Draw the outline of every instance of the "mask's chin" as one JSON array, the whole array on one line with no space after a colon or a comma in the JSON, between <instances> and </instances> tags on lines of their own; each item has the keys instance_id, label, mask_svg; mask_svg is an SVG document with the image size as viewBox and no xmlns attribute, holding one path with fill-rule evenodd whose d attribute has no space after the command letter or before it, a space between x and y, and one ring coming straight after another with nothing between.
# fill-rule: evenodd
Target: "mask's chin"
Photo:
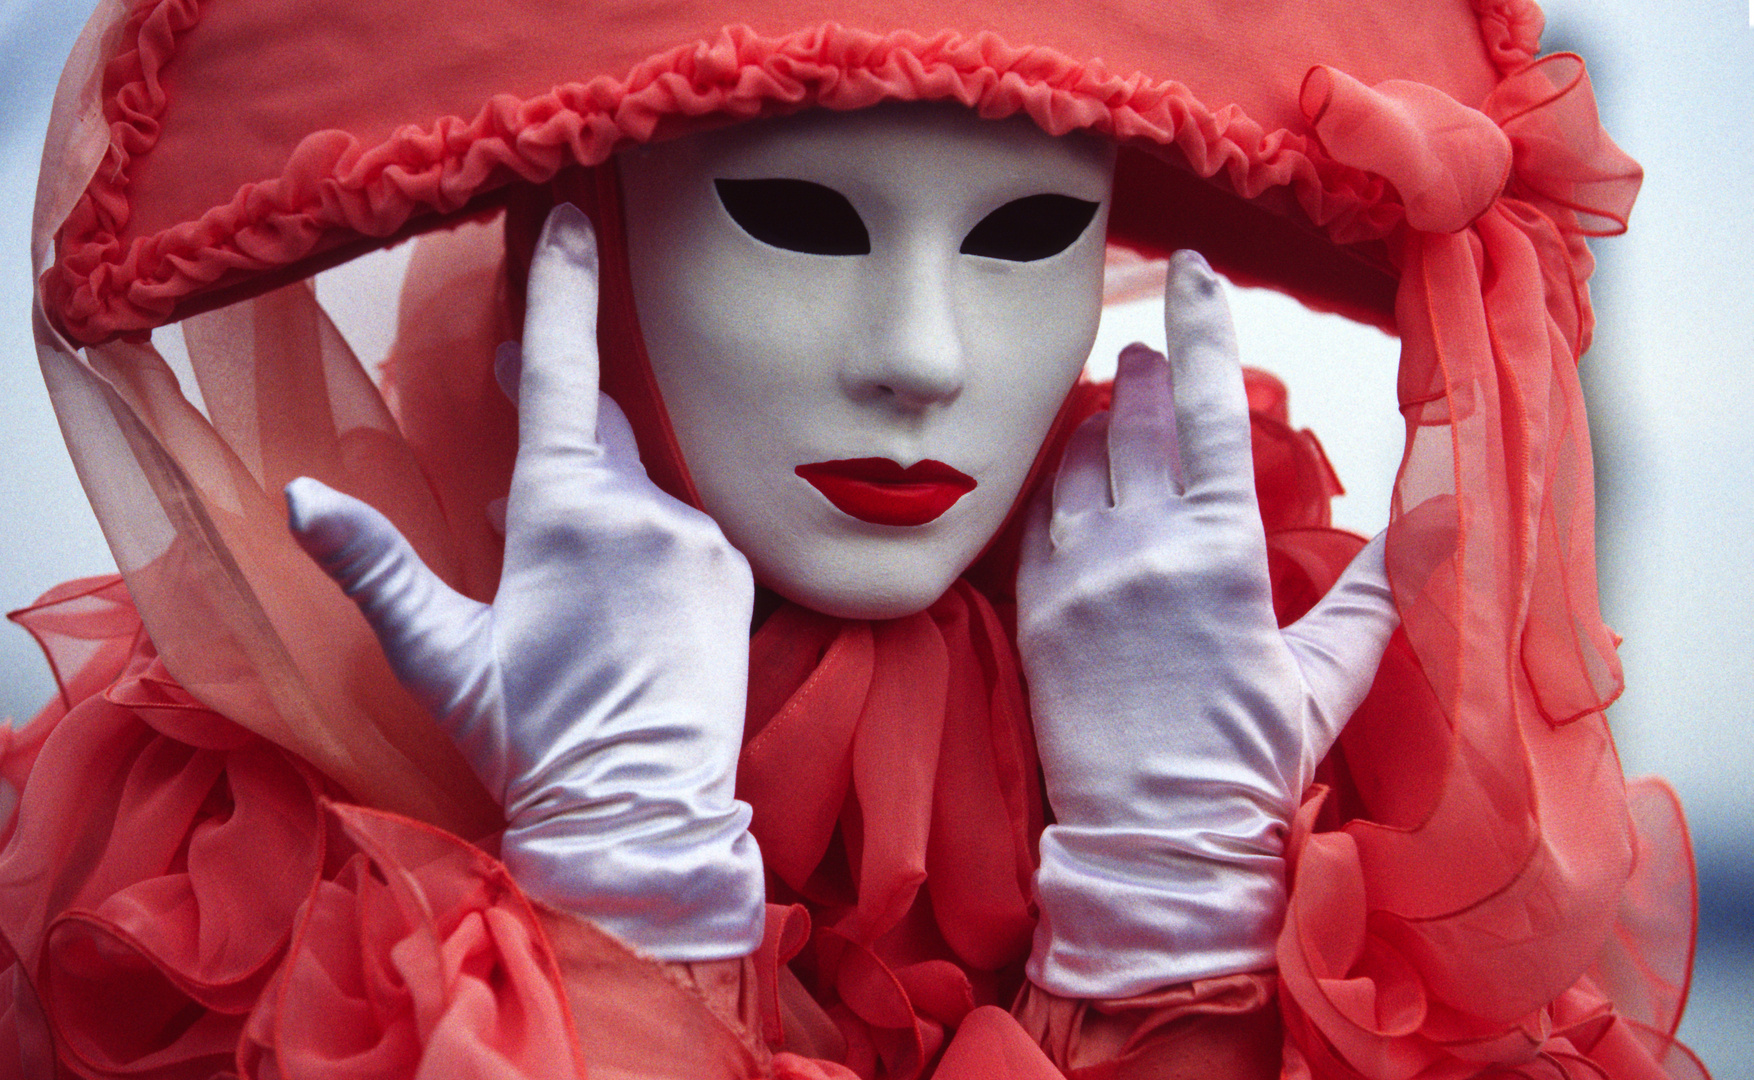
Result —
<instances>
[{"instance_id":1,"label":"mask's chin","mask_svg":"<svg viewBox=\"0 0 1754 1080\"><path fill-rule=\"evenodd\" d=\"M904 593L898 591L875 595L855 589L839 592L815 589L806 594L770 585L773 591L798 604L831 616L847 619L880 621L905 617L925 610L947 591L951 582L945 582L943 588L932 588Z\"/></svg>"},{"instance_id":2,"label":"mask's chin","mask_svg":"<svg viewBox=\"0 0 1754 1080\"><path fill-rule=\"evenodd\" d=\"M945 594L966 567L961 561L922 559L916 550L910 558L877 559L874 563L821 557L803 565L764 566L761 559L753 562L758 583L789 601L833 617L864 620L885 620L905 617L923 611Z\"/></svg>"}]
</instances>

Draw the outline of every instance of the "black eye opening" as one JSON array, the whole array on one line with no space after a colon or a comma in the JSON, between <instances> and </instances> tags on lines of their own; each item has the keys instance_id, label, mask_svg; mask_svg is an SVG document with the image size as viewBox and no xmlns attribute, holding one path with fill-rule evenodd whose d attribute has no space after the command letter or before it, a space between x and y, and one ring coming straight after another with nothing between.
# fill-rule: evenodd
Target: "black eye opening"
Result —
<instances>
[{"instance_id":1,"label":"black eye opening","mask_svg":"<svg viewBox=\"0 0 1754 1080\"><path fill-rule=\"evenodd\" d=\"M1030 262L1048 258L1065 250L1078 240L1095 217L1100 204L1059 194L1038 194L1010 201L991 212L968 233L960 248L960 253L1017 262Z\"/></svg>"},{"instance_id":2,"label":"black eye opening","mask_svg":"<svg viewBox=\"0 0 1754 1080\"><path fill-rule=\"evenodd\" d=\"M869 254L871 249L868 230L846 196L824 185L797 179L714 179L714 185L721 204L738 226L757 240L778 248L809 254L839 256Z\"/></svg>"}]
</instances>

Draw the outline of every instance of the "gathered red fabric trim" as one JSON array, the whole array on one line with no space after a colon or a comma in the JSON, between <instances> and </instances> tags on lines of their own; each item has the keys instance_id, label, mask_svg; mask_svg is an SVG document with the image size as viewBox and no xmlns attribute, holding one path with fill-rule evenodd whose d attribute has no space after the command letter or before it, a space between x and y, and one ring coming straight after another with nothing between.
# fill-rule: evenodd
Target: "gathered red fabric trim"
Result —
<instances>
[{"instance_id":1,"label":"gathered red fabric trim","mask_svg":"<svg viewBox=\"0 0 1754 1080\"><path fill-rule=\"evenodd\" d=\"M1177 149L1199 177L1223 176L1235 192L1250 200L1275 187L1289 187L1302 211L1338 244L1385 237L1402 218L1395 194L1381 179L1332 161L1313 139L1286 130L1268 132L1233 107L1213 111L1178 82L1116 75L1048 48L1014 46L993 34L869 32L828 23L769 39L739 25L652 57L620 80L607 76L562 86L535 98L496 95L473 119L445 116L425 128L405 127L374 147L343 131L317 131L301 140L278 179L242 186L229 203L162 232L125 241L131 164L153 148L165 100L157 73L175 54L177 35L197 19L199 0L159 0L142 8L130 25L138 47L115 62L111 154L57 237L57 261L42 280L47 309L72 338L89 343L167 322L191 294L246 276L283 268L356 236L390 237L419 215L459 211L478 195L516 179L543 183L569 164L599 164L620 146L683 130L710 115L750 119L812 105L851 110L887 100L956 100L993 119L1023 113L1052 134L1086 128L1128 143Z\"/></svg>"},{"instance_id":2,"label":"gathered red fabric trim","mask_svg":"<svg viewBox=\"0 0 1754 1080\"><path fill-rule=\"evenodd\" d=\"M1508 74L1528 64L1535 56L1546 19L1535 0L1474 0L1474 5L1480 24L1482 39L1493 62L1501 73Z\"/></svg>"},{"instance_id":3,"label":"gathered red fabric trim","mask_svg":"<svg viewBox=\"0 0 1754 1080\"><path fill-rule=\"evenodd\" d=\"M130 219L130 168L156 145L167 98L159 75L176 54L178 38L198 21L204 0L150 0L139 5L123 30L135 47L112 61L104 77L112 138L103 165L57 236L57 262L42 282L49 312L72 338L88 343L166 323L185 298L225 279L286 267L332 245L338 232L387 239L420 213L452 213L484 191L516 178L542 183L567 164L597 164L627 142L645 141L678 119L721 114L746 119L808 104L851 110L885 100L958 100L993 118L1024 112L1052 134L1082 128L1180 150L1203 179L1224 171L1234 191L1251 200L1271 187L1290 186L1303 212L1341 244L1381 238L1399 222L1397 193L1376 178L1334 162L1313 139L1285 131L1268 132L1232 107L1213 112L1179 83L1113 75L1048 48L1013 46L993 34L879 34L828 24L766 39L745 26L726 27L715 40L687 43L653 57L619 80L605 76L528 99L497 95L473 119L442 117L426 128L405 127L373 147L342 131L313 132L295 149L279 179L243 186L228 204L152 236L121 240ZM1494 64L1506 76L1533 61L1545 19L1535 0L1473 0L1483 43Z\"/></svg>"}]
</instances>

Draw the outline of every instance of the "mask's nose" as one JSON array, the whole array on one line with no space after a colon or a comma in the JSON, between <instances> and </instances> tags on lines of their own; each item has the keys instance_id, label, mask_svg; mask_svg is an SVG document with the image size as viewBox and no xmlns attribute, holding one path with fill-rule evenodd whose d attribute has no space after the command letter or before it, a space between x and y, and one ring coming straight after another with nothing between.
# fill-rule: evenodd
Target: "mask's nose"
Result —
<instances>
[{"instance_id":1,"label":"mask's nose","mask_svg":"<svg viewBox=\"0 0 1754 1080\"><path fill-rule=\"evenodd\" d=\"M843 391L859 403L881 403L909 413L954 401L965 385L967 358L956 310L951 267L938 259L899 259L892 268L872 281L864 301L872 330L867 341L857 344L840 373Z\"/></svg>"}]
</instances>

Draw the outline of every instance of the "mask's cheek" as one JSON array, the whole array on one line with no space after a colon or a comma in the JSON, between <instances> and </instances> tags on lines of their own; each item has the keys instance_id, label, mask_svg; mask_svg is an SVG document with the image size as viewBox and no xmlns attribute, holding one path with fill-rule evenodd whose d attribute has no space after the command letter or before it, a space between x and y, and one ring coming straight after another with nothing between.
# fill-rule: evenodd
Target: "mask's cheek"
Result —
<instances>
[{"instance_id":1,"label":"mask's cheek","mask_svg":"<svg viewBox=\"0 0 1754 1080\"><path fill-rule=\"evenodd\" d=\"M975 427L989 426L988 446L995 457L991 467L1000 468L1000 458L1011 464L1015 483L1020 485L1065 397L1085 367L1100 322L1102 269L1101 245L1091 245L1096 251L1078 247L1040 263L975 265L959 281L959 300L971 350L965 421L978 420Z\"/></svg>"},{"instance_id":2,"label":"mask's cheek","mask_svg":"<svg viewBox=\"0 0 1754 1080\"><path fill-rule=\"evenodd\" d=\"M963 326L982 349L999 349L1046 378L1070 380L1086 360L1101 317L1107 209L1105 204L1080 239L1068 249L1043 260L1019 262L964 256L957 282L958 300Z\"/></svg>"}]
</instances>

